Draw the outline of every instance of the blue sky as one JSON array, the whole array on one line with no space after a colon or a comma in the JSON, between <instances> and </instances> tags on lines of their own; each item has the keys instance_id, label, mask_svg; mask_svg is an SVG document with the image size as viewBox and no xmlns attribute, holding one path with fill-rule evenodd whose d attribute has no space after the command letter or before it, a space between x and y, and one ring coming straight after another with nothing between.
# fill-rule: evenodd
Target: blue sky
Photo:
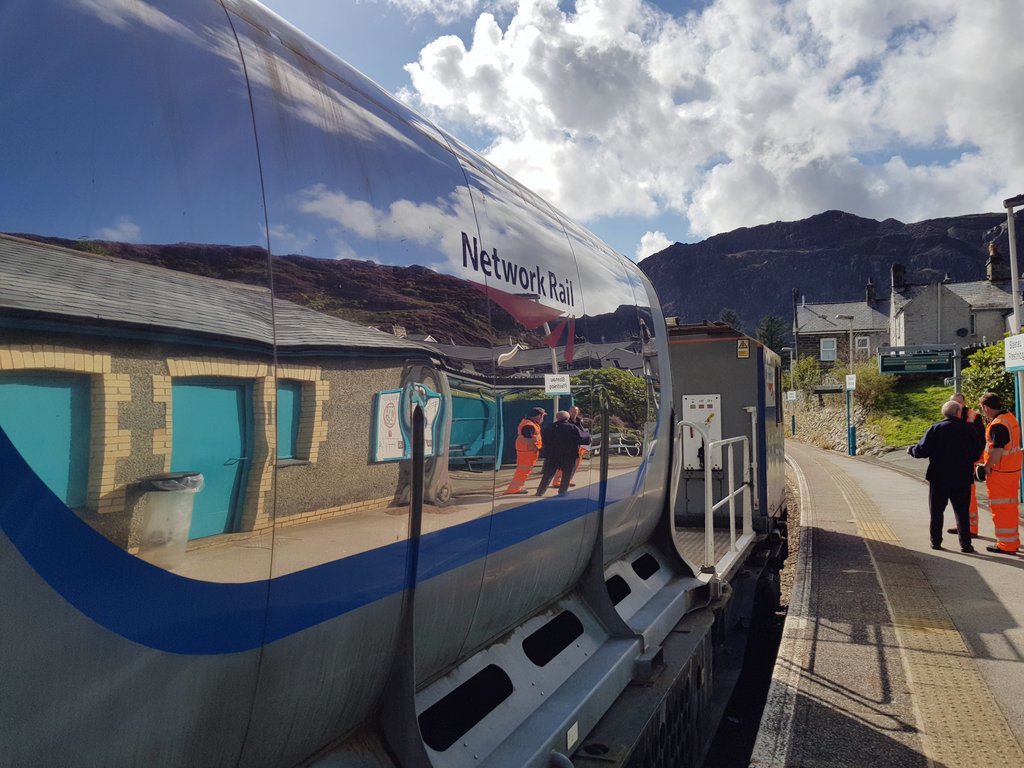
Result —
<instances>
[{"instance_id":1,"label":"blue sky","mask_svg":"<svg viewBox=\"0 0 1024 768\"><path fill-rule=\"evenodd\" d=\"M1001 209L1001 200L1018 193L1024 167L1024 88L1012 86L1024 76L1024 49L1015 37L1024 26L1024 3L1014 0L970 4L957 0L719 0L651 3L640 0L265 0L264 4L584 224L625 255L639 259L676 241L690 242L742 226L802 218L833 207L877 219L891 217L906 221Z\"/></svg>"}]
</instances>

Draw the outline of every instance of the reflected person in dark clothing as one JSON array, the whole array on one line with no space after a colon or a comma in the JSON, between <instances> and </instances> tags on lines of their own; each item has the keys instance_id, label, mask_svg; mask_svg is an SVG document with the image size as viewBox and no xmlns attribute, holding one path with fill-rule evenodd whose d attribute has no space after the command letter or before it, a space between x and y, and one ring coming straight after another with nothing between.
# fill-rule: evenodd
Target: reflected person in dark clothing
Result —
<instances>
[{"instance_id":1,"label":"reflected person in dark clothing","mask_svg":"<svg viewBox=\"0 0 1024 768\"><path fill-rule=\"evenodd\" d=\"M930 535L932 549L941 549L943 517L947 503L951 503L956 519L961 551L965 553L973 552L969 527L969 511L971 487L974 480L974 463L981 455L983 447L973 427L960 419L961 405L951 399L941 407L944 420L930 426L917 445L908 447L907 453L916 458L929 458L929 464L926 474L929 487Z\"/></svg>"},{"instance_id":2,"label":"reflected person in dark clothing","mask_svg":"<svg viewBox=\"0 0 1024 768\"><path fill-rule=\"evenodd\" d=\"M579 455L579 446L590 444L590 435L583 427L572 422L568 411L560 410L555 415L555 421L543 430L542 436L545 456L541 478L536 495L543 496L556 472L561 472L561 477L558 493L562 495L567 494Z\"/></svg>"}]
</instances>

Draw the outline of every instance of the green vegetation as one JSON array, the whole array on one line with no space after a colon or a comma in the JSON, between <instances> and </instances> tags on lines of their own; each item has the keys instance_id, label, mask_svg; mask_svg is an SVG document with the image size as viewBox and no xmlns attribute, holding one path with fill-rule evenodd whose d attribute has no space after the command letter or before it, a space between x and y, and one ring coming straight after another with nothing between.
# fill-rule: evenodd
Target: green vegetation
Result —
<instances>
[{"instance_id":1,"label":"green vegetation","mask_svg":"<svg viewBox=\"0 0 1024 768\"><path fill-rule=\"evenodd\" d=\"M647 388L645 380L632 374L628 371L612 368L586 370L572 376L572 385L577 404L585 414L597 413L601 410L600 399L606 399L609 412L620 416L625 424L635 428L643 424L647 417Z\"/></svg>"},{"instance_id":2,"label":"green vegetation","mask_svg":"<svg viewBox=\"0 0 1024 768\"><path fill-rule=\"evenodd\" d=\"M870 411L876 410L880 404L893 390L897 383L897 378L888 374L879 373L877 361L871 360L855 364L854 372L857 377L856 389L853 396L857 403Z\"/></svg>"},{"instance_id":3,"label":"green vegetation","mask_svg":"<svg viewBox=\"0 0 1024 768\"><path fill-rule=\"evenodd\" d=\"M814 388L822 382L822 370L818 361L812 356L805 356L798 359L792 369L790 387L800 391L807 395L814 395Z\"/></svg>"},{"instance_id":4,"label":"green vegetation","mask_svg":"<svg viewBox=\"0 0 1024 768\"><path fill-rule=\"evenodd\" d=\"M977 351L970 358L970 364L963 372L963 392L970 406L976 408L981 395L990 391L999 395L1004 405L1011 409L1014 401L1013 375L1006 372L1004 364L1004 342L1000 341L995 344Z\"/></svg>"},{"instance_id":5,"label":"green vegetation","mask_svg":"<svg viewBox=\"0 0 1024 768\"><path fill-rule=\"evenodd\" d=\"M729 326L735 330L741 332L743 331L742 322L737 312L730 308L723 308L720 313L719 317L719 321Z\"/></svg>"},{"instance_id":6,"label":"green vegetation","mask_svg":"<svg viewBox=\"0 0 1024 768\"><path fill-rule=\"evenodd\" d=\"M880 434L888 446L902 446L916 443L927 428L941 418L940 407L952 394L951 388L939 382L922 380L898 380L891 391L879 397L874 414L868 418L868 424Z\"/></svg>"},{"instance_id":7,"label":"green vegetation","mask_svg":"<svg viewBox=\"0 0 1024 768\"><path fill-rule=\"evenodd\" d=\"M768 315L762 318L756 330L756 338L770 349L778 353L788 344L789 329L784 320L776 315Z\"/></svg>"},{"instance_id":8,"label":"green vegetation","mask_svg":"<svg viewBox=\"0 0 1024 768\"><path fill-rule=\"evenodd\" d=\"M941 378L900 377L879 373L876 360L856 365L857 387L853 397L866 413L866 426L880 437L888 447L897 447L916 443L930 425L941 419L940 407L953 393L952 387L943 384ZM979 396L988 391L997 392L1008 408L1013 409L1013 376L1005 371L1003 360L1003 341L973 352L962 373L962 390L969 405L976 410ZM823 373L817 361L811 355L797 360L792 377L784 377L785 386L802 391L808 403L816 401L815 388L822 381ZM832 371L832 377L841 381L845 372L840 368Z\"/></svg>"}]
</instances>

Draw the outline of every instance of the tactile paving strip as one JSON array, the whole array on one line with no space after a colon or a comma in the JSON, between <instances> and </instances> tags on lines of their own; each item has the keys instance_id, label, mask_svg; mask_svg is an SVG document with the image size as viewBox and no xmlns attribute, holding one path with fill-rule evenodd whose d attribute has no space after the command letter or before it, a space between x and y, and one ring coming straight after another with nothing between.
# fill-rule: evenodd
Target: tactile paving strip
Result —
<instances>
[{"instance_id":1,"label":"tactile paving strip","mask_svg":"<svg viewBox=\"0 0 1024 768\"><path fill-rule=\"evenodd\" d=\"M975 667L969 649L927 579L881 516L879 510L861 488L842 472L837 471L833 477L842 490L856 521L858 532L867 542L889 605L897 637L908 672L926 756L937 766L1024 766L1024 753L980 674Z\"/></svg>"}]
</instances>

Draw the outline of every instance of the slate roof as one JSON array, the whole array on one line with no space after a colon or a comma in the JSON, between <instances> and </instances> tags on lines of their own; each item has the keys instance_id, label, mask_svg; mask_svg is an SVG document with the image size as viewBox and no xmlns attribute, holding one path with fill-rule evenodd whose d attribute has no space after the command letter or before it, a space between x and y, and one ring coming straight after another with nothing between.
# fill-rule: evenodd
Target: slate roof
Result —
<instances>
[{"instance_id":1,"label":"slate roof","mask_svg":"<svg viewBox=\"0 0 1024 768\"><path fill-rule=\"evenodd\" d=\"M954 283L945 284L947 288L965 301L974 309L1002 309L1011 310L1013 305L1011 283L1008 281L1004 283L992 283L988 281L978 281L974 282Z\"/></svg>"},{"instance_id":2,"label":"slate roof","mask_svg":"<svg viewBox=\"0 0 1024 768\"><path fill-rule=\"evenodd\" d=\"M889 301L876 301L872 306L863 301L814 304L809 303L797 305L797 333L801 335L850 332L850 321L846 319L837 319L836 314L853 315L853 331L888 333L889 323Z\"/></svg>"},{"instance_id":3,"label":"slate roof","mask_svg":"<svg viewBox=\"0 0 1024 768\"><path fill-rule=\"evenodd\" d=\"M941 283L945 288L963 300L974 310L1012 310L1012 290L1010 281L995 283L984 280L982 281ZM897 313L924 291L933 290L935 283L927 285L915 285L906 287L903 291L893 295Z\"/></svg>"},{"instance_id":4,"label":"slate roof","mask_svg":"<svg viewBox=\"0 0 1024 768\"><path fill-rule=\"evenodd\" d=\"M125 260L89 254L0 234L0 309L15 310L28 315L66 321L112 323L163 332L174 331L271 345L274 340L269 291L264 288L204 277ZM277 341L279 347L337 347L429 351L429 347L279 299L274 301Z\"/></svg>"}]
</instances>

